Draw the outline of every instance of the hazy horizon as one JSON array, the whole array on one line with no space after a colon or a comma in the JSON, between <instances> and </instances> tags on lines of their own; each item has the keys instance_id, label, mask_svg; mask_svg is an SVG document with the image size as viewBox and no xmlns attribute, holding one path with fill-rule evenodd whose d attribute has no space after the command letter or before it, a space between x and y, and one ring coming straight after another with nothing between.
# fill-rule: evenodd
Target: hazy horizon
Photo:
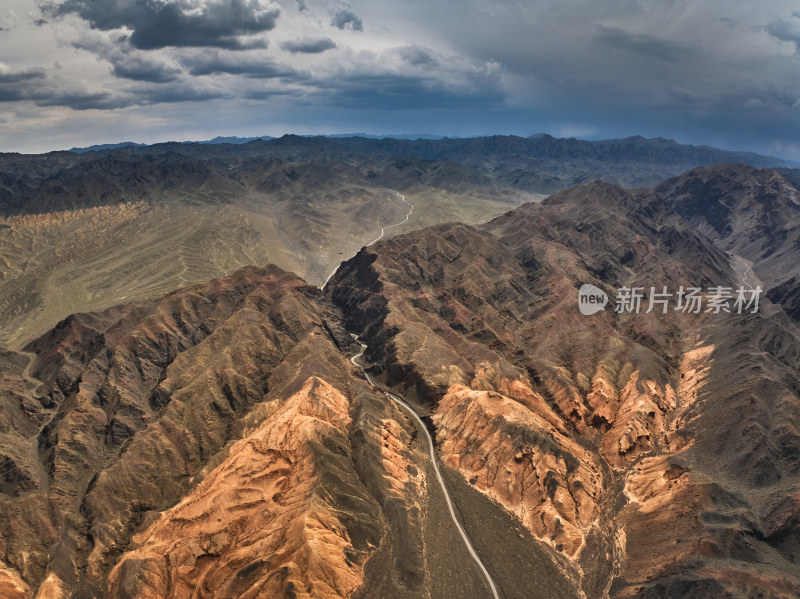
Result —
<instances>
[{"instance_id":1,"label":"hazy horizon","mask_svg":"<svg viewBox=\"0 0 800 599\"><path fill-rule=\"evenodd\" d=\"M96 148L132 145L144 147L164 143L206 144L217 143L232 143L225 140L237 140L278 139L285 136L346 138L351 137L364 137L372 139L396 139L405 140L428 139L432 140L449 139L471 139L483 137L502 136L528 138L540 135L550 135L556 139L575 139L581 141L611 141L643 136L634 135L608 138L596 137L555 136L547 132L538 132L527 135L511 133L499 133L480 135L447 135L427 133L372 133L364 132L300 133L288 131L284 133L273 135L255 133L251 135L220 135L210 138L167 138L156 141L148 141L133 139L125 139L93 143L68 147L57 147L35 151L0 150L0 154L7 153L17 153L31 155L47 154L51 152L81 150ZM689 144L667 137L660 136L656 137L646 137L647 140L663 139L687 146L706 147L728 151L750 153L786 161L792 165L800 165L800 161L784 156L773 154L764 154L748 148L722 147L699 143Z\"/></svg>"},{"instance_id":2,"label":"hazy horizon","mask_svg":"<svg viewBox=\"0 0 800 599\"><path fill-rule=\"evenodd\" d=\"M548 133L556 137L609 139L635 136L672 138L681 143L755 152L793 160L800 159L800 15L789 1L724 7L706 0L645 5L635 0L547 2L535 4L462 2L408 3L312 0L186 0L94 2L87 0L7 0L0 14L0 151L38 152L107 143L203 140L221 136L366 133L382 135L418 131L445 136Z\"/></svg>"}]
</instances>

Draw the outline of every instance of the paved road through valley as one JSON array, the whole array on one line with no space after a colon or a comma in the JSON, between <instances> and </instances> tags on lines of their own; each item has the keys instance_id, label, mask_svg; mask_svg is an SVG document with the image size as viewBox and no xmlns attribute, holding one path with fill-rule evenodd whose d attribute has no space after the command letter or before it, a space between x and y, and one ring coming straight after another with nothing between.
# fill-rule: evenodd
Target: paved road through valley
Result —
<instances>
[{"instance_id":1,"label":"paved road through valley","mask_svg":"<svg viewBox=\"0 0 800 599\"><path fill-rule=\"evenodd\" d=\"M466 532L456 516L455 508L451 497L438 464L437 457L433 440L423 421L410 405L397 395L382 390L387 397L406 411L414 418L418 427L423 433L427 440L431 462L438 482L447 504L451 518L459 533L470 555L481 571L489 586L494 599L500 599L495 583L473 546ZM351 362L360 368L369 384L379 389L365 369L358 361L363 354L367 346L359 341L361 348L360 352L351 358ZM358 337L354 336L357 342Z\"/></svg>"},{"instance_id":2,"label":"paved road through valley","mask_svg":"<svg viewBox=\"0 0 800 599\"><path fill-rule=\"evenodd\" d=\"M397 223L385 226L381 228L381 233L377 238L365 245L365 247L369 247L383 238L387 229L399 226L406 223L409 219L413 211L414 205L406 199L403 195L395 191L393 192L404 202L409 206L409 210L404 220ZM325 282L320 289L324 289L328 282L338 269L338 265L330 274L327 278Z\"/></svg>"}]
</instances>

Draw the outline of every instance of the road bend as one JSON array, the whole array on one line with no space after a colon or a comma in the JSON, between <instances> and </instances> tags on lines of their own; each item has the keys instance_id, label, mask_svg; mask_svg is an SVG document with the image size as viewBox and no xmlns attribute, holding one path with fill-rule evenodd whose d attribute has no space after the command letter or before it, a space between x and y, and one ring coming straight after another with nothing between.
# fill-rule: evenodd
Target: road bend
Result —
<instances>
[{"instance_id":1,"label":"road bend","mask_svg":"<svg viewBox=\"0 0 800 599\"><path fill-rule=\"evenodd\" d=\"M414 205L405 198L405 196L396 191L390 190L394 192L399 198L409 206L409 210L404 219L400 222L382 227L380 235L375 239L365 245L366 248L381 240L384 236L387 230L407 223L413 211ZM338 265L330 274L327 278L325 282L321 287L323 290L338 268Z\"/></svg>"},{"instance_id":2,"label":"road bend","mask_svg":"<svg viewBox=\"0 0 800 599\"><path fill-rule=\"evenodd\" d=\"M377 386L371 376L357 360L363 355L367 346L359 341L357 336L354 336L361 346L361 351L350 359L353 364L360 368L369 384L381 390L388 398L410 414L414 419L427 440L431 462L438 482L448 507L451 518L461 537L468 552L485 577L494 599L500 599L496 585L484 564L475 550L467 534L456 515L455 507L438 464L438 461L433 440L423 421L412 407L400 397Z\"/></svg>"}]
</instances>

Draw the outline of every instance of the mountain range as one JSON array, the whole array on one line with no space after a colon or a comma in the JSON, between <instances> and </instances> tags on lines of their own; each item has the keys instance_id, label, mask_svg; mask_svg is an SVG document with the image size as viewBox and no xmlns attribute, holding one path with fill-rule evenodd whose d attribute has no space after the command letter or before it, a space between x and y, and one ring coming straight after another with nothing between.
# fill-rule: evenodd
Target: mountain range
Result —
<instances>
[{"instance_id":1,"label":"mountain range","mask_svg":"<svg viewBox=\"0 0 800 599\"><path fill-rule=\"evenodd\" d=\"M800 193L795 170L760 157L735 155L736 163L707 165L719 151L640 139L581 143L544 137L414 141L287 137L238 145L129 147L96 153L1 157L0 308L4 346L0 353L0 595L6 597L307 597L332 598L581 597L797 597L800 593L800 243ZM674 302L662 310L655 294L695 288L753 291L762 288L758 310L676 310ZM579 289L588 283L609 298L606 308L588 316L579 311ZM622 289L642 288L642 310L615 310Z\"/></svg>"},{"instance_id":2,"label":"mountain range","mask_svg":"<svg viewBox=\"0 0 800 599\"><path fill-rule=\"evenodd\" d=\"M508 136L456 139L418 140L287 136L244 143L174 143L126 147L82 153L56 152L40 155L0 154L0 338L14 348L74 312L100 309L119 301L150 298L186 284L198 283L251 264L275 264L321 286L342 259L379 234L382 224L402 222L408 207L393 192L412 193L416 201L408 221L390 231L395 234L453 221L476 225L521 204L588 180L598 179L628 187L657 184L666 178L703 164L731 161L788 168L781 160L756 155L681 145L671 140L635 138L593 142L539 135L528 138Z\"/></svg>"}]
</instances>

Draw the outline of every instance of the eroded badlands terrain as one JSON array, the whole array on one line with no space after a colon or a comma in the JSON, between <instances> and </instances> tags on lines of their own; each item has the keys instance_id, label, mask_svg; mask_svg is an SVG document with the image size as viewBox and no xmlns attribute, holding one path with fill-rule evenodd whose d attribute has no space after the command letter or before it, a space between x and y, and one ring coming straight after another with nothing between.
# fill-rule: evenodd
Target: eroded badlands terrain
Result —
<instances>
[{"instance_id":1,"label":"eroded badlands terrain","mask_svg":"<svg viewBox=\"0 0 800 599\"><path fill-rule=\"evenodd\" d=\"M414 407L431 433L463 526L503 597L795 597L800 595L800 337L794 310L792 237L799 212L794 183L775 171L723 166L692 172L653 189L627 190L608 183L587 183L507 212L482 225L444 224L382 240L344 262L323 291L276 266L253 267L152 298L72 314L42 335L0 353L0 592L3 597L223 597L406 598L491 597L489 588L458 535L431 467L426 439L409 414L382 393L390 389ZM758 283L766 290L758 313L685 313L672 309L614 313L615 290L625 285L733 287ZM593 283L612 298L606 310L586 317L577 310L577 289ZM368 345L361 361L377 384L371 386L351 360L361 343ZM724 236L730 229L753 240L745 245ZM785 215L770 221L773 208Z\"/></svg>"}]
</instances>

